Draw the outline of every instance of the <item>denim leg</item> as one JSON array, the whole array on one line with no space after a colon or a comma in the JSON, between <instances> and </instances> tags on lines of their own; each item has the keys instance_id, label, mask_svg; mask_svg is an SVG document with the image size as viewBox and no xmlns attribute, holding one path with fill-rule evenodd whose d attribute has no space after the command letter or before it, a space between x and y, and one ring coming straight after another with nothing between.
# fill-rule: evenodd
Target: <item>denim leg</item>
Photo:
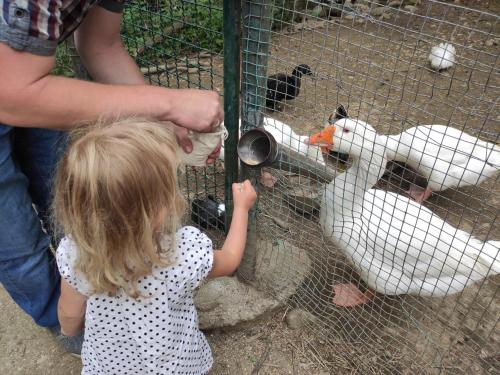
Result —
<instances>
[{"instance_id":1,"label":"denim leg","mask_svg":"<svg viewBox=\"0 0 500 375\"><path fill-rule=\"evenodd\" d=\"M33 183L22 170L20 164L26 156L20 154L19 161L16 152L19 148L14 147L14 140L20 141L20 136L14 133L19 129L0 124L0 281L18 305L40 325L50 327L58 325L57 314L57 303L60 292L60 279L55 262L49 248L50 238L43 230L40 219L32 205L34 201L40 202L41 211L47 212L49 205L50 189L46 189L46 194L34 186L50 186L48 182L37 181ZM51 178L52 172L48 174L40 173L41 179ZM42 149L51 143L42 144L32 146ZM47 155L55 150L46 149ZM33 161L38 162L38 158L35 154ZM56 165L54 161L52 168Z\"/></svg>"},{"instance_id":2,"label":"denim leg","mask_svg":"<svg viewBox=\"0 0 500 375\"><path fill-rule=\"evenodd\" d=\"M63 153L66 146L67 136L66 132L45 129L31 128L15 128L13 135L13 146L14 154L22 172L28 177L29 183L28 191L37 210L39 216L42 221L44 229L49 233L53 242L53 246L56 247L58 243L54 243L54 239L50 217L51 195L53 179L58 162Z\"/></svg>"}]
</instances>

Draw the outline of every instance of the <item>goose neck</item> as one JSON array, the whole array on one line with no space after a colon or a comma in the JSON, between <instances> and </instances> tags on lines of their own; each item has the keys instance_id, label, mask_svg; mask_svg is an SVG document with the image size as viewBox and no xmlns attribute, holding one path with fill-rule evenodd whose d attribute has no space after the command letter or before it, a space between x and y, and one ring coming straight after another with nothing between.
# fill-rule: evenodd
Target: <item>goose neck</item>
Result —
<instances>
[{"instance_id":1,"label":"goose neck","mask_svg":"<svg viewBox=\"0 0 500 375\"><path fill-rule=\"evenodd\" d=\"M352 167L349 169L354 169L354 173L350 173L352 177L358 181L362 182L365 187L364 191L373 187L383 175L385 171L387 161L386 152L386 146L377 139L372 148L363 148L359 157L354 156L354 161Z\"/></svg>"},{"instance_id":2,"label":"goose neck","mask_svg":"<svg viewBox=\"0 0 500 375\"><path fill-rule=\"evenodd\" d=\"M343 216L353 215L360 212L360 207L363 203L364 198L366 191L372 188L382 176L385 171L387 161L384 144L378 138L373 147L364 147L359 156L353 155L353 162L351 167L344 173L334 179L327 187L326 197L333 195L333 199L329 199L325 202L326 208L335 214Z\"/></svg>"}]
</instances>

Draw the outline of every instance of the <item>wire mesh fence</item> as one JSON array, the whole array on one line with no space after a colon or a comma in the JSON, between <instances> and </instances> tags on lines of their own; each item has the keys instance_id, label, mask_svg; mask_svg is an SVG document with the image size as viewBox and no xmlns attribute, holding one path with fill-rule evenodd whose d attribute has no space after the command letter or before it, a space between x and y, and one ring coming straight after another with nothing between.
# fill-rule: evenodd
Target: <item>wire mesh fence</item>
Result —
<instances>
[{"instance_id":1,"label":"wire mesh fence","mask_svg":"<svg viewBox=\"0 0 500 375\"><path fill-rule=\"evenodd\" d=\"M259 287L291 308L304 311L308 327L326 343L315 349L323 364L336 374L415 373L444 374L495 373L500 371L499 344L499 232L500 186L498 182L500 111L500 3L492 1L439 2L430 0L344 1L257 0L244 2L242 53L242 121L247 128L260 124L276 138L282 158L257 173L261 181L257 220L259 238L271 241L274 249L259 260ZM222 1L160 1L156 3L135 0L129 4L123 29L126 45L152 83L170 87L195 87L222 90ZM214 196L223 201L224 188L222 163L214 167L187 171L184 186L189 199ZM307 145L305 139L320 131L321 145ZM291 297L282 293L283 285L295 285ZM298 262L306 265L307 273L292 269ZM285 258L297 258L286 268Z\"/></svg>"},{"instance_id":2,"label":"wire mesh fence","mask_svg":"<svg viewBox=\"0 0 500 375\"><path fill-rule=\"evenodd\" d=\"M127 2L124 13L122 27L122 36L127 49L151 84L172 88L197 88L215 90L223 95L223 24L222 0L184 0L162 1L132 0ZM204 211L212 201L207 199L208 195L218 202L215 206L224 202L224 166L220 160L213 167L199 168L188 167L183 171L180 183L189 203L198 214L192 215L196 224L208 229L214 239L220 240L224 233L220 231L222 218L210 217ZM192 219L189 214L186 220Z\"/></svg>"},{"instance_id":3,"label":"wire mesh fence","mask_svg":"<svg viewBox=\"0 0 500 375\"><path fill-rule=\"evenodd\" d=\"M311 263L310 271L287 304L311 312L310 327L329 343L322 353L335 373L475 373L498 371L498 277L486 277L499 273L498 213L499 123L499 9L488 9L488 4L460 4L431 1L360 1L352 2L314 1L260 1L271 8L264 17L259 10L246 18L272 18L266 66L252 69L253 74L263 74L267 81L260 107L265 116L263 126L275 136L285 153L293 151L338 171L330 185L299 170L289 174L290 162L277 161L272 168L266 169L268 183L275 186L261 191L259 223L264 236L275 239L277 253L298 247L306 250ZM328 126L329 119L337 125L334 151L350 154L348 161L337 153L317 157L321 150L305 144L302 137ZM339 105L346 107L348 120L334 119ZM266 45L262 32L250 35ZM354 126L353 118L367 122L371 127L360 123ZM386 168L382 155L393 160ZM243 39L244 48L252 43ZM432 196L420 204L432 190Z\"/></svg>"}]
</instances>

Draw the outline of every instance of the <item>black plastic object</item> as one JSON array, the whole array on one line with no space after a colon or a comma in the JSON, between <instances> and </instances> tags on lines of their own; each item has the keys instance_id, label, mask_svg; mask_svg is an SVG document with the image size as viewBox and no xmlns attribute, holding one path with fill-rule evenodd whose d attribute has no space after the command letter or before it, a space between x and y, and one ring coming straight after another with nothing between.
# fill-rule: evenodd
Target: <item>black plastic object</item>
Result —
<instances>
[{"instance_id":1,"label":"black plastic object","mask_svg":"<svg viewBox=\"0 0 500 375\"><path fill-rule=\"evenodd\" d=\"M208 194L208 197L204 199L193 199L191 206L191 218L194 223L205 229L213 228L214 229L225 230L225 207L223 203L218 201L214 196Z\"/></svg>"}]
</instances>

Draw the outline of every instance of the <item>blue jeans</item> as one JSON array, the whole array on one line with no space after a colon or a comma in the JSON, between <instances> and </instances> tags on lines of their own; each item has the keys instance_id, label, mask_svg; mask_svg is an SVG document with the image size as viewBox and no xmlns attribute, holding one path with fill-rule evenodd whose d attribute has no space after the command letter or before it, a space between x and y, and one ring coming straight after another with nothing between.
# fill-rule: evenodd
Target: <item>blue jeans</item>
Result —
<instances>
[{"instance_id":1,"label":"blue jeans","mask_svg":"<svg viewBox=\"0 0 500 375\"><path fill-rule=\"evenodd\" d=\"M41 326L53 327L58 325L57 312L57 303L60 293L60 277L54 257L49 247L51 241L56 244L52 235L50 222L51 184L58 158L65 145L65 133L43 129L27 128L16 128L0 124L0 281L17 304Z\"/></svg>"}]
</instances>

